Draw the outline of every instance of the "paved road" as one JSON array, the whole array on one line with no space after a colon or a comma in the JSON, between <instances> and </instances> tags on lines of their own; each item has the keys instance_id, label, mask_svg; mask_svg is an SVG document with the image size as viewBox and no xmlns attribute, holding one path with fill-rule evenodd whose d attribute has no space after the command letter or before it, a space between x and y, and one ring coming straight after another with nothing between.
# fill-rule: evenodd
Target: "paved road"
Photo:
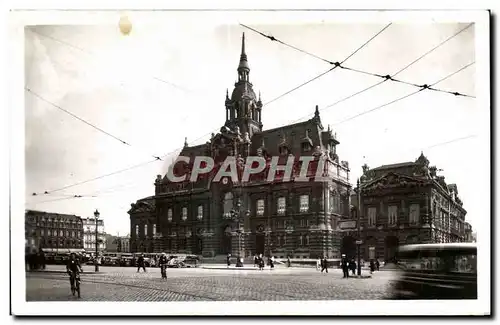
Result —
<instances>
[{"instance_id":1,"label":"paved road","mask_svg":"<svg viewBox=\"0 0 500 325\"><path fill-rule=\"evenodd\" d=\"M88 273L82 275L82 301L197 301L266 300L331 300L354 299L384 299L388 297L390 281L395 275L391 272L376 272L370 279L342 279L342 272L336 268L326 275L312 269L293 269L281 268L273 270L241 270L169 269L167 282L160 279L159 268L149 269L147 273L137 273L135 268L110 268L100 268L103 272L98 274ZM68 275L45 272L37 273L28 273L26 277L27 284L26 297L28 301L58 301L79 300L70 295ZM52 270L59 269L55 265Z\"/></svg>"}]
</instances>

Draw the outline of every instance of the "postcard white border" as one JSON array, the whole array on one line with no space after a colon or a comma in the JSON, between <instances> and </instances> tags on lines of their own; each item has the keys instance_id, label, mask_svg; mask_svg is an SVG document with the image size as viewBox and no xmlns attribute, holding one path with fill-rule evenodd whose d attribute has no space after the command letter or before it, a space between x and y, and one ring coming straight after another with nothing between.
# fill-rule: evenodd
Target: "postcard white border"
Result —
<instances>
[{"instance_id":1,"label":"postcard white border","mask_svg":"<svg viewBox=\"0 0 500 325\"><path fill-rule=\"evenodd\" d=\"M479 299L474 301L414 301L410 303L402 301L309 301L253 302L116 302L25 302L24 248L24 194L25 190L24 159L24 109L24 52L24 25L47 24L69 24L116 23L121 12L47 11L16 11L10 13L8 31L8 87L11 133L11 215L12 279L12 312L17 315L61 315L76 314L99 315L233 315L321 315L325 314L338 315L466 315L487 313L491 310L490 291L490 216L477 216L485 219L478 224L478 255L480 274L478 281ZM197 16L199 24L204 19L217 19L222 24L236 24L244 21L249 24L268 23L291 23L333 20L337 22L386 22L390 21L409 22L457 22L476 22L477 99L480 107L489 107L490 84L489 79L489 17L487 11L366 11L356 12L350 11L256 12L233 12L229 15L224 12L186 13L156 12L152 14L144 11L135 12L127 11L135 21L159 19L161 15L172 15L168 20L174 22L186 15ZM209 6L204 2L179 2L177 8L197 8ZM101 1L87 1L76 3L88 8L104 8ZM274 3L256 1L246 8L262 8L277 7ZM130 8L137 7L138 2L123 1L113 7ZM211 8L235 8L234 2L222 1ZM164 3L148 1L141 3L141 7L161 7ZM73 3L57 1L59 7L73 7ZM378 8L367 0L363 7ZM484 204L490 206L490 198L485 196ZM350 8L360 8L356 3L350 4ZM308 2L307 7L314 7L315 2ZM15 5L21 7L26 3L22 1ZM287 2L284 6L291 7L293 3ZM448 1L439 3L443 7Z\"/></svg>"}]
</instances>

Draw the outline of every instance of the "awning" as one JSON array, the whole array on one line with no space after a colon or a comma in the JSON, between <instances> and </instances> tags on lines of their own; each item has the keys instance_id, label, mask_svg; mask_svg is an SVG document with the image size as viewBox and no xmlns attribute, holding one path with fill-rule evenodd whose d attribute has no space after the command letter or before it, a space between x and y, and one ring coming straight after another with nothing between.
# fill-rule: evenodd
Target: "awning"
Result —
<instances>
[{"instance_id":1,"label":"awning","mask_svg":"<svg viewBox=\"0 0 500 325\"><path fill-rule=\"evenodd\" d=\"M42 251L46 253L55 253L64 254L77 253L84 252L84 249L76 248L53 248L42 248Z\"/></svg>"}]
</instances>

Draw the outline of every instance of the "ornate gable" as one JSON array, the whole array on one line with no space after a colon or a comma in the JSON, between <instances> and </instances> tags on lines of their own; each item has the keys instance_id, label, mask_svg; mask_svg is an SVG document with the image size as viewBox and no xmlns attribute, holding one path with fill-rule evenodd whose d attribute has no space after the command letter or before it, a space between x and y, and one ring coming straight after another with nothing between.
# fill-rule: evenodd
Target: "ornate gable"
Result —
<instances>
[{"instance_id":1,"label":"ornate gable","mask_svg":"<svg viewBox=\"0 0 500 325\"><path fill-rule=\"evenodd\" d=\"M137 201L137 203L133 203L131 204L131 208L128 212L129 214L133 214L151 212L155 212L155 207L154 200L149 200L147 201Z\"/></svg>"},{"instance_id":2,"label":"ornate gable","mask_svg":"<svg viewBox=\"0 0 500 325\"><path fill-rule=\"evenodd\" d=\"M362 185L363 192L371 192L386 189L405 187L410 187L426 185L427 183L426 181L412 177L392 172L390 172L378 178L367 183Z\"/></svg>"}]
</instances>

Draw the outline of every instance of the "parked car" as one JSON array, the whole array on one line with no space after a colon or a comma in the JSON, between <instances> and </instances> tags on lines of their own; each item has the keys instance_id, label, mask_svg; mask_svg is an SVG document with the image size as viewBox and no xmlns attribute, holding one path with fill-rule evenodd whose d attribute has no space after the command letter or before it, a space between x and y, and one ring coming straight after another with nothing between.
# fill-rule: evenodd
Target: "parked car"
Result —
<instances>
[{"instance_id":1,"label":"parked car","mask_svg":"<svg viewBox=\"0 0 500 325\"><path fill-rule=\"evenodd\" d=\"M477 245L470 243L445 243L440 244L427 244L409 245L400 247L398 254L398 264L400 271L397 279L394 284L392 298L397 299L477 299Z\"/></svg>"}]
</instances>

